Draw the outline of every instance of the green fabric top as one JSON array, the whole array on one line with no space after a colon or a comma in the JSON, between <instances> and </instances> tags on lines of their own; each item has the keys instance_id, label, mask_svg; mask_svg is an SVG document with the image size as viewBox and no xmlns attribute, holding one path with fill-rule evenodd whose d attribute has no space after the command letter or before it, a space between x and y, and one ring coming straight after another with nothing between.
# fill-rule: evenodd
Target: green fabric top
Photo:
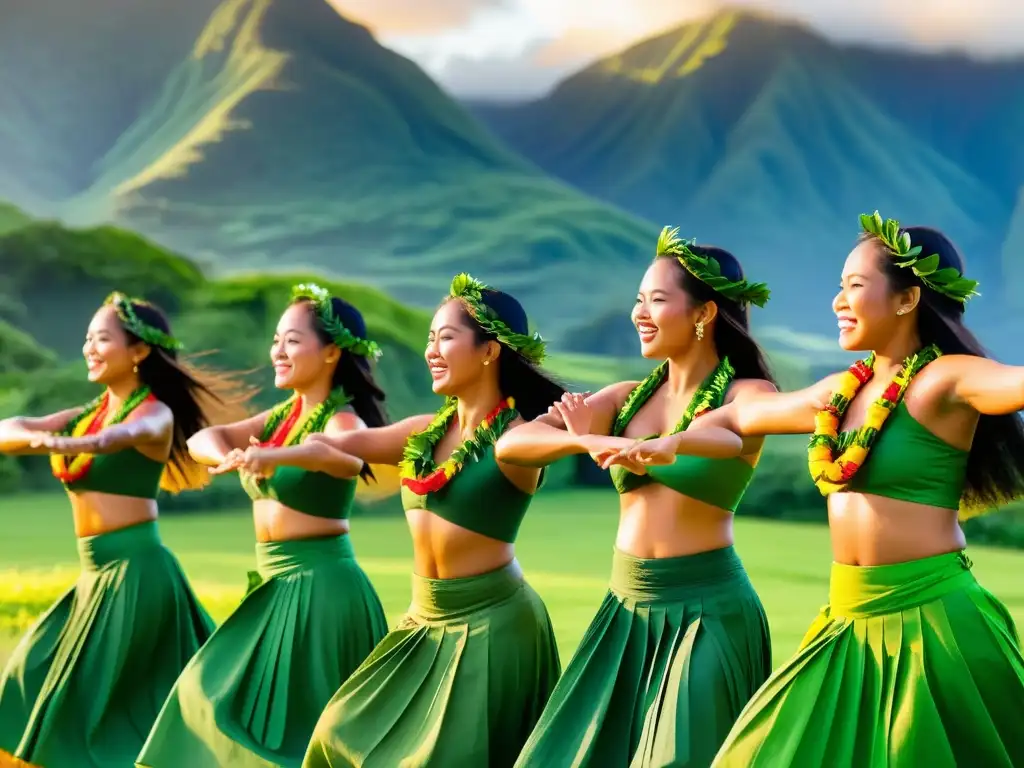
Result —
<instances>
[{"instance_id":1,"label":"green fabric top","mask_svg":"<svg viewBox=\"0 0 1024 768\"><path fill-rule=\"evenodd\" d=\"M404 510L425 509L452 523L474 532L503 542L514 543L520 526L533 497L515 486L501 471L494 456L493 445L488 445L477 461L468 460L440 491L421 497L404 485L400 491Z\"/></svg>"},{"instance_id":2,"label":"green fabric top","mask_svg":"<svg viewBox=\"0 0 1024 768\"><path fill-rule=\"evenodd\" d=\"M866 460L856 473L847 487L848 492L866 493L894 499L955 510L959 509L960 500L965 484L969 452L955 448L933 434L915 419L902 401L891 414L873 444ZM839 439L840 450L852 437L852 433L844 432Z\"/></svg>"},{"instance_id":3,"label":"green fabric top","mask_svg":"<svg viewBox=\"0 0 1024 768\"><path fill-rule=\"evenodd\" d=\"M131 448L112 453L95 455L88 473L82 479L64 485L68 491L77 493L90 491L146 499L156 499L161 479L166 463L154 460Z\"/></svg>"},{"instance_id":4,"label":"green fabric top","mask_svg":"<svg viewBox=\"0 0 1024 768\"><path fill-rule=\"evenodd\" d=\"M754 467L739 457L727 459L713 459L691 456L678 456L672 464L647 467L647 475L637 475L618 465L613 465L610 470L613 485L620 494L629 492L654 482L662 484L681 494L702 502L735 513L754 474Z\"/></svg>"},{"instance_id":5,"label":"green fabric top","mask_svg":"<svg viewBox=\"0 0 1024 768\"><path fill-rule=\"evenodd\" d=\"M327 474L290 466L278 466L269 478L256 478L251 475L241 474L242 487L253 501L271 499L289 508L308 515L329 519L348 519L355 495L358 478L337 478Z\"/></svg>"}]
</instances>

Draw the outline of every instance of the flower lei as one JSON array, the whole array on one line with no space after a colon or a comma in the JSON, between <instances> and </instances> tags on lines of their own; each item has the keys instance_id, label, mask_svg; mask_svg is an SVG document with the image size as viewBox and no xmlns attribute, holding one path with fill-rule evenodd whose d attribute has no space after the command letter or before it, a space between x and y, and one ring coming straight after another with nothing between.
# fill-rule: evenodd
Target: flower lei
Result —
<instances>
[{"instance_id":1,"label":"flower lei","mask_svg":"<svg viewBox=\"0 0 1024 768\"><path fill-rule=\"evenodd\" d=\"M902 400L907 387L915 375L928 364L942 355L936 345L931 345L904 360L899 370L881 396L869 406L863 426L855 431L838 433L839 422L857 393L874 375L875 356L873 352L864 360L855 362L841 377L828 405L815 416L815 430L808 447L808 467L815 484L823 496L844 491L869 454L870 449L888 418ZM837 458L834 453L841 449L841 453Z\"/></svg>"},{"instance_id":2,"label":"flower lei","mask_svg":"<svg viewBox=\"0 0 1024 768\"><path fill-rule=\"evenodd\" d=\"M279 447L299 445L309 434L322 432L335 413L351 401L340 387L335 389L320 403L312 410L302 424L298 425L303 405L302 398L296 394L273 408L268 416L261 435L261 447Z\"/></svg>"},{"instance_id":3,"label":"flower lei","mask_svg":"<svg viewBox=\"0 0 1024 768\"><path fill-rule=\"evenodd\" d=\"M736 372L727 357L722 359L716 367L695 392L681 418L669 434L677 434L686 430L695 418L721 406ZM617 415L612 431L612 436L621 436L627 426L636 414L663 383L668 374L668 362L666 361L653 370L630 394Z\"/></svg>"},{"instance_id":4,"label":"flower lei","mask_svg":"<svg viewBox=\"0 0 1024 768\"><path fill-rule=\"evenodd\" d=\"M318 404L301 424L299 424L303 403L301 397L296 394L273 408L267 418L260 439L260 448L277 448L298 445L310 434L322 432L329 421L339 409L345 406L350 400L340 387L332 391L325 400ZM259 490L265 491L268 478L242 475L243 488L251 489L248 483L254 483Z\"/></svg>"},{"instance_id":5,"label":"flower lei","mask_svg":"<svg viewBox=\"0 0 1024 768\"><path fill-rule=\"evenodd\" d=\"M472 436L455 449L448 459L439 466L435 465L433 457L435 447L444 436L457 413L457 400L453 397L438 412L430 424L422 431L411 436L407 442L399 468L402 485L420 496L439 491L460 471L469 458L478 459L487 447L494 444L507 428L518 416L513 397L508 397L499 403L477 426Z\"/></svg>"},{"instance_id":6,"label":"flower lei","mask_svg":"<svg viewBox=\"0 0 1024 768\"><path fill-rule=\"evenodd\" d=\"M762 308L770 298L770 290L766 284L749 282L745 279L735 281L722 274L720 264L715 258L696 254L688 247L695 244L695 240L685 241L678 237L678 227L670 229L667 225L662 231L657 242L655 258L674 256L683 267L695 277L726 298L741 304L752 304Z\"/></svg>"},{"instance_id":7,"label":"flower lei","mask_svg":"<svg viewBox=\"0 0 1024 768\"><path fill-rule=\"evenodd\" d=\"M292 291L292 301L302 300L310 302L320 324L333 341L340 349L349 351L356 355L377 360L382 356L382 350L376 342L358 337L348 329L334 313L331 294L326 290L315 283L295 285Z\"/></svg>"},{"instance_id":8,"label":"flower lei","mask_svg":"<svg viewBox=\"0 0 1024 768\"><path fill-rule=\"evenodd\" d=\"M110 394L109 390L88 404L81 413L70 421L57 435L67 437L83 437L97 434L104 428L122 423L134 410L145 402L155 399L149 387L141 387L125 400L111 419L105 423L109 407ZM51 454L50 459L51 471L56 478L66 485L80 481L88 475L95 458L92 454L82 453L71 457L60 454Z\"/></svg>"}]
</instances>

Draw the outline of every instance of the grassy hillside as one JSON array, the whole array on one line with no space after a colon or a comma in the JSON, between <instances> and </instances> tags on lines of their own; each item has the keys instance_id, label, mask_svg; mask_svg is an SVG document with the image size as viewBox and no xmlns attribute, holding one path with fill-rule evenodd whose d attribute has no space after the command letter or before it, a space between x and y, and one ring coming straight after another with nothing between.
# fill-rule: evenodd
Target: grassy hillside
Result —
<instances>
[{"instance_id":1,"label":"grassy hillside","mask_svg":"<svg viewBox=\"0 0 1024 768\"><path fill-rule=\"evenodd\" d=\"M219 4L190 0L168 34L150 58L123 24L97 31L95 44L117 54L93 56L84 70L97 107L74 111L74 123L89 141L66 137L69 115L50 98L75 80L81 46L72 46L59 77L40 62L38 70L4 58L6 85L37 106L0 117L19 159L15 176L30 187L38 209L78 225L112 220L225 273L238 268L312 270L375 284L401 300L431 307L456 272L467 269L518 295L534 308L549 336L594 306L622 301L618 276L647 260L657 228L555 181L506 148L412 63L380 46L366 29L344 19L324 0L225 0ZM142 58L146 77L134 77L123 101L116 75L124 70L124 44ZM136 14L141 28L148 29L156 6ZM116 0L87 0L81 6L100 10ZM60 162L45 159L50 144L59 142ZM171 56L194 26L189 45ZM584 261L601 267L579 272ZM0 48L12 33L0 30Z\"/></svg>"},{"instance_id":2,"label":"grassy hillside","mask_svg":"<svg viewBox=\"0 0 1024 768\"><path fill-rule=\"evenodd\" d=\"M652 221L680 223L686 235L733 249L755 277L772 283L773 300L763 314L764 322L835 337L829 306L843 261L857 234L857 213L878 209L907 223L931 223L945 229L968 256L971 273L991 288L971 307L971 319L990 343L1012 353L1018 349L1000 329L1004 308L996 288L1009 276L999 259L1024 173L1024 151L1018 139L1024 129L1024 60L974 62L962 57L905 54L834 45L801 26L730 10L643 41L568 78L544 99L515 106L475 105L473 110L511 146L555 176Z\"/></svg>"}]
</instances>

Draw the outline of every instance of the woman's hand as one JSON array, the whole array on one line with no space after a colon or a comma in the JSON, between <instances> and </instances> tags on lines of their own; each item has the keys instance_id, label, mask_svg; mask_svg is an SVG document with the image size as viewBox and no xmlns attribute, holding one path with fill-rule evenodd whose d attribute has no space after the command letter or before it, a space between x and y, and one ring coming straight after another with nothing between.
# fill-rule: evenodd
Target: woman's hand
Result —
<instances>
[{"instance_id":1,"label":"woman's hand","mask_svg":"<svg viewBox=\"0 0 1024 768\"><path fill-rule=\"evenodd\" d=\"M672 435L638 441L623 453L623 459L644 466L668 465L674 463L676 459L677 438Z\"/></svg>"},{"instance_id":2,"label":"woman's hand","mask_svg":"<svg viewBox=\"0 0 1024 768\"><path fill-rule=\"evenodd\" d=\"M209 468L210 475L219 475L237 471L242 467L245 459L245 451L236 448L228 452L225 456L223 461L218 466Z\"/></svg>"},{"instance_id":3,"label":"woman's hand","mask_svg":"<svg viewBox=\"0 0 1024 768\"><path fill-rule=\"evenodd\" d=\"M600 467L605 470L609 470L613 465L621 466L631 473L639 475L646 475L647 471L646 466L633 459L628 458L625 450L617 450L617 451L605 453L595 459Z\"/></svg>"},{"instance_id":4,"label":"woman's hand","mask_svg":"<svg viewBox=\"0 0 1024 768\"><path fill-rule=\"evenodd\" d=\"M277 464L273 458L273 448L268 449L262 446L258 438L252 437L250 441L250 447L246 449L241 460L239 471L261 478L267 478L274 474Z\"/></svg>"},{"instance_id":5,"label":"woman's hand","mask_svg":"<svg viewBox=\"0 0 1024 768\"><path fill-rule=\"evenodd\" d=\"M587 435L591 433L594 416L593 410L586 402L587 393L567 393L563 394L561 401L554 403L548 412L557 412L561 417L567 431L574 435Z\"/></svg>"}]
</instances>

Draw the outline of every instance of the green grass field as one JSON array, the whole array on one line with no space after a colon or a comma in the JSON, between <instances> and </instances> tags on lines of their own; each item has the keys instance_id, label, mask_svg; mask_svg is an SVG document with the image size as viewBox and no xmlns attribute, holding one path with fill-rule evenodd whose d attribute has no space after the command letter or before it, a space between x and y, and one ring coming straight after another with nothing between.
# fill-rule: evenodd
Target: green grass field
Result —
<instances>
[{"instance_id":1,"label":"green grass field","mask_svg":"<svg viewBox=\"0 0 1024 768\"><path fill-rule=\"evenodd\" d=\"M532 507L519 537L518 554L528 578L544 599L552 616L564 662L569 658L601 600L606 587L617 516L617 498L611 491L571 491L542 493ZM0 506L0 661L6 658L21 631L72 582L77 571L77 558L67 501L54 494L5 498ZM788 658L827 596L830 552L826 527L740 518L737 523L737 546L766 607L771 625L776 665ZM247 571L254 567L251 519L247 511L174 515L160 524L165 543L177 554L200 597L217 620L223 620L244 594ZM353 538L360 561L379 592L391 621L408 606L411 546L402 517L366 517L353 520ZM1019 625L1024 626L1024 552L977 547L970 550L978 578L1009 607Z\"/></svg>"}]
</instances>

